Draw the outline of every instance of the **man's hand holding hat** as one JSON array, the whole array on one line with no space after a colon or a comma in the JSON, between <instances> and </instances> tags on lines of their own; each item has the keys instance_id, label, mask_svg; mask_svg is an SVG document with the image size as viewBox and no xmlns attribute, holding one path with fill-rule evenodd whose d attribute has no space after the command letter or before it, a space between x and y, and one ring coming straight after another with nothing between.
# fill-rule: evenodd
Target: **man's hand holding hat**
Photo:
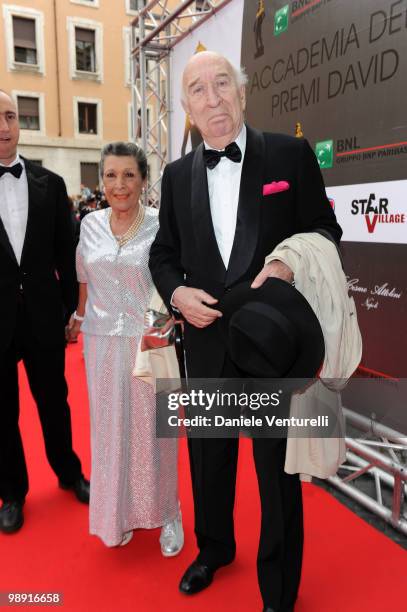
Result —
<instances>
[{"instance_id":1,"label":"man's hand holding hat","mask_svg":"<svg viewBox=\"0 0 407 612\"><path fill-rule=\"evenodd\" d=\"M251 283L251 288L255 289L261 287L267 278L271 277L278 278L287 282L292 283L294 279L294 275L291 269L285 263L278 260L273 260L273 261L265 265L258 275L255 278L252 284Z\"/></svg>"}]
</instances>

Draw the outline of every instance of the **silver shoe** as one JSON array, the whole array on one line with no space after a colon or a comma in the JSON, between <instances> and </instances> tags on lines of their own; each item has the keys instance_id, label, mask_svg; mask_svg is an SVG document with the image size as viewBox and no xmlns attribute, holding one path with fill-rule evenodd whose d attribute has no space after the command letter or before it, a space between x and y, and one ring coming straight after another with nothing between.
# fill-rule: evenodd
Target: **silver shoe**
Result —
<instances>
[{"instance_id":1,"label":"silver shoe","mask_svg":"<svg viewBox=\"0 0 407 612\"><path fill-rule=\"evenodd\" d=\"M176 556L182 549L184 544L184 535L182 523L182 517L181 510L179 510L177 517L172 521L162 527L159 542L160 540L161 551L163 556L168 557Z\"/></svg>"},{"instance_id":2,"label":"silver shoe","mask_svg":"<svg viewBox=\"0 0 407 612\"><path fill-rule=\"evenodd\" d=\"M131 530L132 531L125 532L119 545L120 546L124 546L126 545L132 540L133 536L133 531Z\"/></svg>"}]
</instances>

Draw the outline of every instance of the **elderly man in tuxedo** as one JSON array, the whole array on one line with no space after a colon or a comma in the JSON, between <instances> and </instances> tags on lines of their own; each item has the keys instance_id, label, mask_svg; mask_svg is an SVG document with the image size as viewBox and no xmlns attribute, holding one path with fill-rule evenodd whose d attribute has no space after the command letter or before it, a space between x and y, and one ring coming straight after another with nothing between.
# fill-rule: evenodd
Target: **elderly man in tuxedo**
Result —
<instances>
[{"instance_id":1,"label":"elderly man in tuxedo","mask_svg":"<svg viewBox=\"0 0 407 612\"><path fill-rule=\"evenodd\" d=\"M70 410L67 401L67 387L64 375L65 343L65 323L75 308L77 297L73 231L65 184L59 176L20 157L17 151L19 136L18 114L15 103L6 92L0 91L0 367L1 406L0 411L0 496L3 502L0 512L0 532L15 533L23 524L23 507L28 490L28 476L19 425L18 361L23 360L32 394L36 402L43 433L47 458L63 489L72 489L79 501L89 503L89 484L82 474L80 462L72 447Z\"/></svg>"},{"instance_id":2,"label":"elderly man in tuxedo","mask_svg":"<svg viewBox=\"0 0 407 612\"><path fill-rule=\"evenodd\" d=\"M191 123L199 129L204 141L196 150L167 166L163 175L159 231L150 251L150 267L154 281L167 306L178 309L185 319L185 345L187 372L190 377L203 378L233 377L240 375L227 353L215 321L222 313L215 308L218 300L237 283L253 279L253 287L259 287L267 277L278 277L288 282L293 280L293 273L284 263L276 261L264 267L265 257L283 240L298 232L320 231L339 243L341 232L327 198L317 161L307 141L279 134L262 133L244 124L245 94L245 75L217 53L203 52L193 56L186 66L183 77L183 104ZM302 500L299 476L284 473L286 439L253 439L253 450L261 502L262 518L257 564L259 584L265 611L287 612L294 609L301 573L303 538ZM236 550L233 521L238 439L189 439L189 446L195 513L195 530L199 553L182 578L179 589L186 594L197 593L210 585L217 570L233 561ZM283 183L284 189L267 191L262 188L274 181Z\"/></svg>"}]
</instances>

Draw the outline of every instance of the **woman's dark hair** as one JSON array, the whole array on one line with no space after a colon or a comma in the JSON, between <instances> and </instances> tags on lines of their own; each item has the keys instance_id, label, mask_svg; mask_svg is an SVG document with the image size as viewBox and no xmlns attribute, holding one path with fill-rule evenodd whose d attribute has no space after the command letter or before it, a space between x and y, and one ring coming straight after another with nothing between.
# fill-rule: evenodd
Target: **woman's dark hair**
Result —
<instances>
[{"instance_id":1,"label":"woman's dark hair","mask_svg":"<svg viewBox=\"0 0 407 612\"><path fill-rule=\"evenodd\" d=\"M105 157L109 156L129 156L134 158L137 163L143 181L147 176L147 160L144 151L134 143L118 141L116 142L108 143L103 148L101 152L101 158L99 166L100 176L103 177Z\"/></svg>"}]
</instances>

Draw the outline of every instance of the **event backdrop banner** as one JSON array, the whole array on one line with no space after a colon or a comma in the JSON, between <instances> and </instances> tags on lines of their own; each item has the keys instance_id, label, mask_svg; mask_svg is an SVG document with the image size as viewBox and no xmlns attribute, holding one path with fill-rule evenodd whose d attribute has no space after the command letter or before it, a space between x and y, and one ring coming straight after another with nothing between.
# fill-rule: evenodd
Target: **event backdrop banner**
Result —
<instances>
[{"instance_id":1,"label":"event backdrop banner","mask_svg":"<svg viewBox=\"0 0 407 612\"><path fill-rule=\"evenodd\" d=\"M247 116L249 123L257 123L267 130L295 134L296 122L300 122L305 136L312 141L328 186L393 180L406 178L407 150L406 94L407 86L407 0L292 0L288 4L285 0L248 1L244 5L242 64L248 69L249 78Z\"/></svg>"},{"instance_id":2,"label":"event backdrop banner","mask_svg":"<svg viewBox=\"0 0 407 612\"><path fill-rule=\"evenodd\" d=\"M306 137L314 150L323 174L329 198L344 232L343 241L344 265L351 293L356 301L364 346L362 363L367 369L398 377L407 376L407 191L407 0L246 0L244 7L241 64L246 68L249 79L247 91L247 120L251 125L265 131L281 132Z\"/></svg>"}]
</instances>

